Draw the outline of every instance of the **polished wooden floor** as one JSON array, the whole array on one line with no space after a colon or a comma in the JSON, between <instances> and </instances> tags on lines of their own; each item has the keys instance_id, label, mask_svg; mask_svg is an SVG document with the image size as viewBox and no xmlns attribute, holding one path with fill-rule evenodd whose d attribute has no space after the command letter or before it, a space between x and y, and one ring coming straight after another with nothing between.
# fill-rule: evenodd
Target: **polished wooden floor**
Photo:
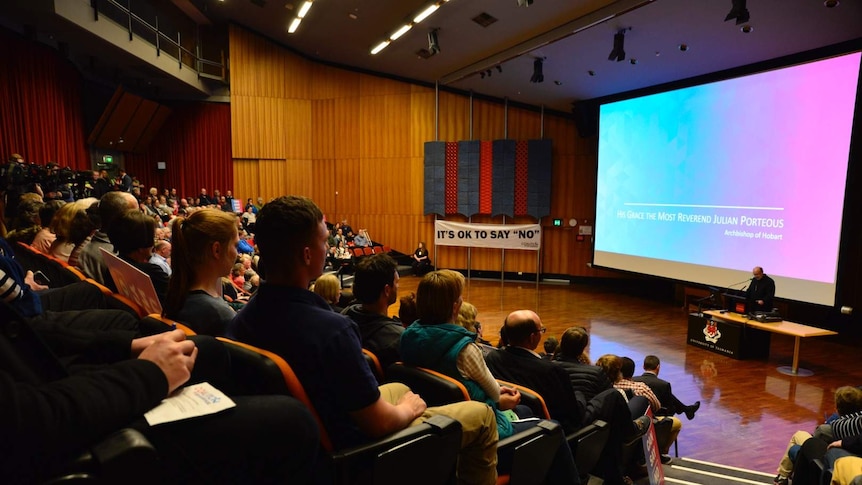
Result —
<instances>
[{"instance_id":1,"label":"polished wooden floor","mask_svg":"<svg viewBox=\"0 0 862 485\"><path fill-rule=\"evenodd\" d=\"M536 310L548 330L546 336L559 336L568 326L579 325L586 327L591 335L590 357L594 359L606 353L632 357L640 368L644 355L655 354L662 359L661 377L672 383L674 393L685 403L702 402L694 421L687 421L683 415L683 429L679 439L679 455L770 473L774 471L791 435L799 429L811 430L834 410L833 393L838 386L862 384L862 368L859 364L860 339L842 336L802 339L800 367L814 371L812 377L792 377L778 373L777 367L790 364L793 353L793 338L773 334L768 360L735 360L686 344L687 315L676 304L614 293L606 288L595 288L585 285L555 285L528 283L507 283L474 279L469 281L463 298L478 308L486 339L496 343L503 320L509 312L518 309ZM415 291L419 278L408 276L400 279L399 294ZM389 311L397 313L397 302Z\"/></svg>"}]
</instances>

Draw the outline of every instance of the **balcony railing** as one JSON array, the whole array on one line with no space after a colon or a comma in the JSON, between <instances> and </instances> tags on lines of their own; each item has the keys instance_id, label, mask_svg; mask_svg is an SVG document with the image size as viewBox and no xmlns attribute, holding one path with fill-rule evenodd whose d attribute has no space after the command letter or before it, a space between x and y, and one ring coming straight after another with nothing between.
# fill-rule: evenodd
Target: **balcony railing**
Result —
<instances>
[{"instance_id":1,"label":"balcony railing","mask_svg":"<svg viewBox=\"0 0 862 485\"><path fill-rule=\"evenodd\" d=\"M103 16L122 26L126 26L130 42L136 38L143 40L153 46L157 57L164 54L176 59L179 69L189 68L196 72L199 78L204 78L216 80L228 83L225 54L224 49L219 49L219 61L206 59L202 55L202 48L199 36L195 36L191 48L184 47L182 35L179 31L173 32L160 31L158 15L154 17L153 23L142 18L133 11L133 0L124 0L125 5L116 0L90 0L95 20L98 21Z\"/></svg>"}]
</instances>

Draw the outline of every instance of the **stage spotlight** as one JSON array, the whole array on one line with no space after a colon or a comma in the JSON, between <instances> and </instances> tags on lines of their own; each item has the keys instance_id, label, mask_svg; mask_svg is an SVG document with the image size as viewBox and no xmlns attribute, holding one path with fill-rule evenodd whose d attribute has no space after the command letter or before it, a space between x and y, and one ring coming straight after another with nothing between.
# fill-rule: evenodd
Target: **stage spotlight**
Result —
<instances>
[{"instance_id":1,"label":"stage spotlight","mask_svg":"<svg viewBox=\"0 0 862 485\"><path fill-rule=\"evenodd\" d=\"M486 71L486 75L489 77L493 76L492 75L492 71L489 69L487 70Z\"/></svg>"},{"instance_id":2,"label":"stage spotlight","mask_svg":"<svg viewBox=\"0 0 862 485\"><path fill-rule=\"evenodd\" d=\"M746 6L746 0L732 0L732 9L727 15L724 20L727 21L732 19L736 19L736 25L744 24L750 20L750 14Z\"/></svg>"},{"instance_id":3,"label":"stage spotlight","mask_svg":"<svg viewBox=\"0 0 862 485\"><path fill-rule=\"evenodd\" d=\"M428 51L433 55L439 53L440 49L437 32L437 28L428 32Z\"/></svg>"},{"instance_id":4,"label":"stage spotlight","mask_svg":"<svg viewBox=\"0 0 862 485\"><path fill-rule=\"evenodd\" d=\"M480 71L480 78L483 79L485 78L485 73L484 71Z\"/></svg>"},{"instance_id":5,"label":"stage spotlight","mask_svg":"<svg viewBox=\"0 0 862 485\"><path fill-rule=\"evenodd\" d=\"M530 6L533 2L533 0L517 0L517 2L518 6L525 7Z\"/></svg>"},{"instance_id":6,"label":"stage spotlight","mask_svg":"<svg viewBox=\"0 0 862 485\"><path fill-rule=\"evenodd\" d=\"M533 66L533 73L530 79L530 83L541 83L544 81L543 68L543 58L535 58Z\"/></svg>"},{"instance_id":7,"label":"stage spotlight","mask_svg":"<svg viewBox=\"0 0 862 485\"><path fill-rule=\"evenodd\" d=\"M611 52L608 57L608 60L615 61L619 62L625 60L626 56L624 48L625 33L626 29L618 30L618 33L614 35L613 48Z\"/></svg>"},{"instance_id":8,"label":"stage spotlight","mask_svg":"<svg viewBox=\"0 0 862 485\"><path fill-rule=\"evenodd\" d=\"M498 73L502 73L503 71L501 65L497 65L496 68L498 72Z\"/></svg>"}]
</instances>

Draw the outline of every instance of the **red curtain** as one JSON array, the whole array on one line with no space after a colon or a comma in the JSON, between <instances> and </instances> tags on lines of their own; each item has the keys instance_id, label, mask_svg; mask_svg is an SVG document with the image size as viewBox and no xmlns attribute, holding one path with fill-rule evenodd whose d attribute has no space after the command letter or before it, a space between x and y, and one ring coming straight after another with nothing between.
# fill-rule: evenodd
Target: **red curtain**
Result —
<instances>
[{"instance_id":1,"label":"red curtain","mask_svg":"<svg viewBox=\"0 0 862 485\"><path fill-rule=\"evenodd\" d=\"M208 103L200 102L180 104L172 107L173 111L145 152L141 154L125 154L125 167L128 173L142 182L146 188L155 187L161 191L166 188L176 188L180 196L195 196L205 187L209 195L217 188L223 195L228 190L233 190L233 178L230 117L230 105L226 103ZM158 162L165 162L165 169L158 169Z\"/></svg>"},{"instance_id":2,"label":"red curtain","mask_svg":"<svg viewBox=\"0 0 862 485\"><path fill-rule=\"evenodd\" d=\"M5 162L12 153L20 153L27 162L42 164L53 161L76 170L86 170L90 167L83 125L83 114L81 104L81 76L73 65L49 47L22 39L13 33L0 29L0 42L3 46L0 52L0 103L0 161Z\"/></svg>"}]
</instances>

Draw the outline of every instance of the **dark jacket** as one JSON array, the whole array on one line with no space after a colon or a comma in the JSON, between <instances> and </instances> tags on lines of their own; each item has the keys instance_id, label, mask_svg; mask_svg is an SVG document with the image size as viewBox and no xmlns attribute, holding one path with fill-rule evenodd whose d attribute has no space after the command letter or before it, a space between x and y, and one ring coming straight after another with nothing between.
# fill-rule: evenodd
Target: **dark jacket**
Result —
<instances>
[{"instance_id":1,"label":"dark jacket","mask_svg":"<svg viewBox=\"0 0 862 485\"><path fill-rule=\"evenodd\" d=\"M381 314L364 312L361 304L355 304L346 308L342 313L355 322L358 326L363 347L376 355L384 371L391 364L401 360L399 349L400 339L404 329L399 322Z\"/></svg>"},{"instance_id":2,"label":"dark jacket","mask_svg":"<svg viewBox=\"0 0 862 485\"><path fill-rule=\"evenodd\" d=\"M0 427L4 438L0 444L0 476L11 483L38 481L39 477L54 471L52 467L64 462L69 454L78 452L126 425L159 403L167 395L168 381L156 364L145 360L133 359L70 376L28 324L7 305L0 303ZM47 338L56 342L64 341L66 346L53 346L55 352L78 350L87 354L93 363L119 354L129 358L130 340L118 340L112 351L101 346L93 346L92 332L77 332L67 328L43 329L39 332L55 332Z\"/></svg>"},{"instance_id":3,"label":"dark jacket","mask_svg":"<svg viewBox=\"0 0 862 485\"><path fill-rule=\"evenodd\" d=\"M485 358L488 366L493 375L497 378L527 387L540 394L544 399L551 417L561 423L568 433L583 425L584 411L583 404L577 399L568 375L564 369L559 365L536 356L526 349L518 347L509 346L496 352L489 352Z\"/></svg>"},{"instance_id":4,"label":"dark jacket","mask_svg":"<svg viewBox=\"0 0 862 485\"><path fill-rule=\"evenodd\" d=\"M561 366L567 373L572 384L573 389L581 392L586 400L590 400L602 391L612 388L612 385L606 374L599 366L583 364L562 354L558 354L553 362Z\"/></svg>"}]
</instances>

